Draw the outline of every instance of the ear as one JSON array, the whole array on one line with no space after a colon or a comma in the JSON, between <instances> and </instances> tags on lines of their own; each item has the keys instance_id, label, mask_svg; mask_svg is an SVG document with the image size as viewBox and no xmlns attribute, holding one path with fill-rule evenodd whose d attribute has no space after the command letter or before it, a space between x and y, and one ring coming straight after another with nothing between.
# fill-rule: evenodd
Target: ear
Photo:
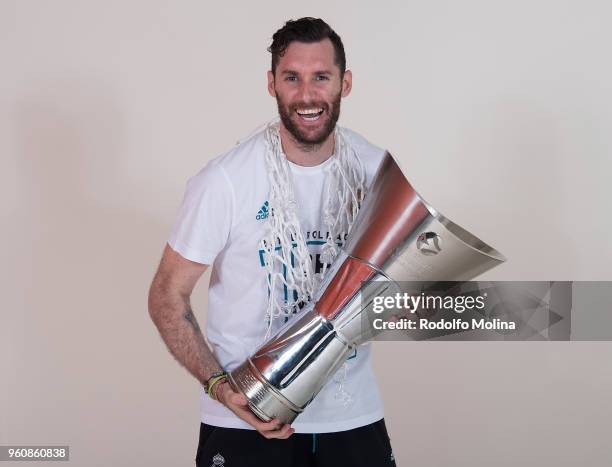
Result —
<instances>
[{"instance_id":1,"label":"ear","mask_svg":"<svg viewBox=\"0 0 612 467\"><path fill-rule=\"evenodd\" d=\"M268 86L268 90L269 94L273 97L276 97L276 93L274 87L274 75L270 69L267 73Z\"/></svg>"},{"instance_id":2,"label":"ear","mask_svg":"<svg viewBox=\"0 0 612 467\"><path fill-rule=\"evenodd\" d=\"M352 88L352 74L351 70L346 70L343 77L342 82L342 97L346 97L349 95Z\"/></svg>"}]
</instances>

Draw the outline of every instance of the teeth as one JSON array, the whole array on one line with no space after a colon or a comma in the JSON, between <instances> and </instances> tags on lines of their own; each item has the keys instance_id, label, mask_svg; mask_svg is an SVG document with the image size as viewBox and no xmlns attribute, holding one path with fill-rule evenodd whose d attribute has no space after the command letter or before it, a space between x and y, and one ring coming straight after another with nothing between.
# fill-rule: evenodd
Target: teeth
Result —
<instances>
[{"instance_id":1,"label":"teeth","mask_svg":"<svg viewBox=\"0 0 612 467\"><path fill-rule=\"evenodd\" d=\"M316 114L322 111L324 109L320 108L315 108L311 109L303 109L297 110L297 113L301 115L309 115Z\"/></svg>"}]
</instances>

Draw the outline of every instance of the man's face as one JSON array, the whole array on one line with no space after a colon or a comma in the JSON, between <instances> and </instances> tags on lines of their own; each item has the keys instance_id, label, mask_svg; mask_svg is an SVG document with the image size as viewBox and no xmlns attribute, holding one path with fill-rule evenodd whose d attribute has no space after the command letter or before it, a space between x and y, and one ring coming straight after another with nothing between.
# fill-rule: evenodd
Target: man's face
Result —
<instances>
[{"instance_id":1,"label":"man's face","mask_svg":"<svg viewBox=\"0 0 612 467\"><path fill-rule=\"evenodd\" d=\"M341 97L346 97L350 93L352 76L348 69L342 77L338 66L335 62L335 53L333 45L328 38L322 41L313 43L292 42L279 60L274 75L268 71L268 89L271 95L276 98L281 121L297 143L306 146L321 145L333 131L339 117Z\"/></svg>"}]
</instances>

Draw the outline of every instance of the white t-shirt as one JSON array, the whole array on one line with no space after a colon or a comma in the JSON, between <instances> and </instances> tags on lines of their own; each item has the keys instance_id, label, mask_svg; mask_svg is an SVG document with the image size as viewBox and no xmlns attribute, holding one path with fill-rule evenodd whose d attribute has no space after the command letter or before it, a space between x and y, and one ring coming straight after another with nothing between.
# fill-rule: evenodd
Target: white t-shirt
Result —
<instances>
[{"instance_id":1,"label":"white t-shirt","mask_svg":"<svg viewBox=\"0 0 612 467\"><path fill-rule=\"evenodd\" d=\"M268 208L269 184L266 166L264 134L262 129L229 151L212 160L196 175L188 181L185 197L168 243L176 251L187 259L212 266L208 297L208 318L205 325L206 336L218 361L226 371L231 371L245 360L262 344L266 331L265 313L268 289L260 242L264 234ZM315 433L342 431L373 423L383 417L382 403L371 368L369 343L359 347L333 379L328 382L312 402L292 425L296 432ZM322 217L322 207L325 203L328 160L317 166L305 167L290 163L291 171L302 231L314 262L315 272L321 267L319 253L327 234ZM220 403L209 398L201 387L201 421L210 425L233 428L252 428ZM364 167L368 186L385 152L350 130L344 129Z\"/></svg>"}]
</instances>

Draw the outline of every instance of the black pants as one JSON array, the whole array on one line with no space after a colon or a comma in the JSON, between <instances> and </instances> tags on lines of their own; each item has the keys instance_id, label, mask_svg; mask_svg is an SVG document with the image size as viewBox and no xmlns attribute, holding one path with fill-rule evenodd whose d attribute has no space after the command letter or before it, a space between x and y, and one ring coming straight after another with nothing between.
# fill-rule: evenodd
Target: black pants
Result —
<instances>
[{"instance_id":1,"label":"black pants","mask_svg":"<svg viewBox=\"0 0 612 467\"><path fill-rule=\"evenodd\" d=\"M332 433L312 434L294 434L287 439L282 440L265 438L256 431L240 429L224 428L201 424L196 460L197 467L364 467L396 467L384 419L372 424L350 430Z\"/></svg>"}]
</instances>

